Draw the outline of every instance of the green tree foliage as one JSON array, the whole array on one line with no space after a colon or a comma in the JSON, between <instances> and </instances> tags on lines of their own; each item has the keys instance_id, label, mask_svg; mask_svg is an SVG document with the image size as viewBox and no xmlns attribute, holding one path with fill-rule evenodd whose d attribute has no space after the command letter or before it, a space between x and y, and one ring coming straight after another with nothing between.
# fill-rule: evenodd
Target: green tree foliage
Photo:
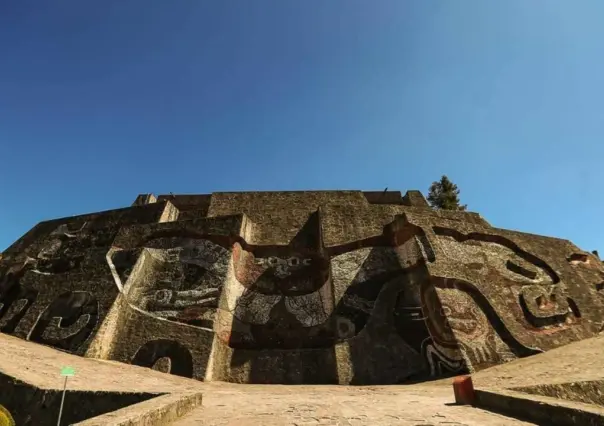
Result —
<instances>
[{"instance_id":1,"label":"green tree foliage","mask_svg":"<svg viewBox=\"0 0 604 426\"><path fill-rule=\"evenodd\" d=\"M427 199L431 206L436 209L451 210L465 211L468 205L460 205L459 195L460 191L456 185L450 181L447 176L443 175L440 180L431 184Z\"/></svg>"}]
</instances>

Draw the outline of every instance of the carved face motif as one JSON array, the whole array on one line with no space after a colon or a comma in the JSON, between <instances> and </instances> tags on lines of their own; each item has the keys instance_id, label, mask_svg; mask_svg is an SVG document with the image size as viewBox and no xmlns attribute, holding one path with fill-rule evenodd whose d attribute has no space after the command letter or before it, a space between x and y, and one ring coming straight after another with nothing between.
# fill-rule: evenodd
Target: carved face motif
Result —
<instances>
[{"instance_id":1,"label":"carved face motif","mask_svg":"<svg viewBox=\"0 0 604 426\"><path fill-rule=\"evenodd\" d=\"M516 355L511 352L509 347L502 341L488 320L486 315L470 294L457 288L438 288L436 292L443 305L444 313L447 317L447 323L452 333L456 338L467 367L471 372L497 364L515 359Z\"/></svg>"},{"instance_id":2,"label":"carved face motif","mask_svg":"<svg viewBox=\"0 0 604 426\"><path fill-rule=\"evenodd\" d=\"M286 247L279 248L246 250L240 244L235 244L233 250L233 271L226 290L226 305L232 318L220 327L224 332L218 334L233 347L265 347L284 348L322 346L328 343L328 320L333 310L333 303L329 281L329 262L315 253L296 252Z\"/></svg>"},{"instance_id":3,"label":"carved face motif","mask_svg":"<svg viewBox=\"0 0 604 426\"><path fill-rule=\"evenodd\" d=\"M243 249L240 245L236 243L233 253L235 274L237 281L247 289L266 295L283 296L298 296L309 295L323 287L328 278L328 261L316 254L288 253L281 254L275 253L254 253Z\"/></svg>"},{"instance_id":4,"label":"carved face motif","mask_svg":"<svg viewBox=\"0 0 604 426\"><path fill-rule=\"evenodd\" d=\"M328 278L328 261L316 254L280 253L256 253L245 250L237 243L233 252L235 283L234 281L235 293L239 294L236 306L232 306L234 315L244 322L252 324L268 324L271 319L280 315L292 316L293 323L298 322L300 327L309 327L317 325L325 321L330 313L330 307L323 292Z\"/></svg>"},{"instance_id":5,"label":"carved face motif","mask_svg":"<svg viewBox=\"0 0 604 426\"><path fill-rule=\"evenodd\" d=\"M488 322L484 314L468 294L456 289L438 289L438 296L442 305L442 314L447 320L449 332L455 335L460 342L465 343L469 342L476 343L484 342L489 330Z\"/></svg>"},{"instance_id":6,"label":"carved face motif","mask_svg":"<svg viewBox=\"0 0 604 426\"><path fill-rule=\"evenodd\" d=\"M444 347L456 347L456 340L451 329L447 314L451 314L451 307L442 302L437 295L435 288L431 285L427 285L422 287L422 309L424 317L427 322L429 332L435 342Z\"/></svg>"}]
</instances>

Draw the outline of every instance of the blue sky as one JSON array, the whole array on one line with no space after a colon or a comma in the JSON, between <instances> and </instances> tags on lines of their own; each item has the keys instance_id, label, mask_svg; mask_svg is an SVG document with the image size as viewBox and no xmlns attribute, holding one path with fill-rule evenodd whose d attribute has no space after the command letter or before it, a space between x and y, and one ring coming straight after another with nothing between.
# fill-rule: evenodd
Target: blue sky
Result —
<instances>
[{"instance_id":1,"label":"blue sky","mask_svg":"<svg viewBox=\"0 0 604 426\"><path fill-rule=\"evenodd\" d=\"M4 0L0 2L0 199L0 249L4 249L40 220L128 206L139 193L206 193L220 191L329 189L426 189L444 173L460 186L462 200L496 226L570 239L585 250L604 249L602 179L604 119L604 2L600 0L466 0L462 1L400 0L220 0L121 0L83 1Z\"/></svg>"}]
</instances>

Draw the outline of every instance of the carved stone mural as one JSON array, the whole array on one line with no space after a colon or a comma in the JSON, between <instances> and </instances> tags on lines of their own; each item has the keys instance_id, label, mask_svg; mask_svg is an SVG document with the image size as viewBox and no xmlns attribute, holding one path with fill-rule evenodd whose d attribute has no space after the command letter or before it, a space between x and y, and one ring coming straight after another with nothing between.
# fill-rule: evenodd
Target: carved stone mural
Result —
<instances>
[{"instance_id":1,"label":"carved stone mural","mask_svg":"<svg viewBox=\"0 0 604 426\"><path fill-rule=\"evenodd\" d=\"M598 256L581 250L568 241L494 228L474 212L431 211L417 190L404 195L390 191L385 199L358 191L217 193L210 195L138 196L132 207L39 223L0 256L0 331L76 354L124 362L199 380L269 383L389 384L476 371L596 335L604 329L604 267Z\"/></svg>"},{"instance_id":2,"label":"carved stone mural","mask_svg":"<svg viewBox=\"0 0 604 426\"><path fill-rule=\"evenodd\" d=\"M90 292L66 292L57 297L44 311L31 331L28 339L35 342L45 344L74 352L88 338L95 328L98 320L98 301Z\"/></svg>"}]
</instances>

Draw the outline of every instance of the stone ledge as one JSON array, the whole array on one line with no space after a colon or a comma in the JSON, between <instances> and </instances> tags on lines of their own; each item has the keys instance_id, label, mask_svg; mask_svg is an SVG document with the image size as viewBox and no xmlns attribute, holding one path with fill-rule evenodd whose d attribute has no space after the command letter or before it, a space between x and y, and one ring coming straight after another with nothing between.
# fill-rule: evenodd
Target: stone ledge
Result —
<instances>
[{"instance_id":1,"label":"stone ledge","mask_svg":"<svg viewBox=\"0 0 604 426\"><path fill-rule=\"evenodd\" d=\"M74 424L74 426L102 426L106 425L123 426L160 426L165 425L187 414L194 409L202 405L202 393L198 392L190 392L186 393L174 393L161 396L108 413Z\"/></svg>"},{"instance_id":2,"label":"stone ledge","mask_svg":"<svg viewBox=\"0 0 604 426\"><path fill-rule=\"evenodd\" d=\"M561 383L549 383L530 386L508 388L510 390L520 392L532 395L536 395L550 397L569 401L573 401L581 403L598 405L604 407L604 396L602 392L604 389L604 380L592 380L576 381Z\"/></svg>"},{"instance_id":3,"label":"stone ledge","mask_svg":"<svg viewBox=\"0 0 604 426\"><path fill-rule=\"evenodd\" d=\"M504 389L483 390L476 389L474 406L490 411L541 425L556 426L599 426L604 424L604 408L589 404L561 400L556 398L534 395L529 395Z\"/></svg>"}]
</instances>

